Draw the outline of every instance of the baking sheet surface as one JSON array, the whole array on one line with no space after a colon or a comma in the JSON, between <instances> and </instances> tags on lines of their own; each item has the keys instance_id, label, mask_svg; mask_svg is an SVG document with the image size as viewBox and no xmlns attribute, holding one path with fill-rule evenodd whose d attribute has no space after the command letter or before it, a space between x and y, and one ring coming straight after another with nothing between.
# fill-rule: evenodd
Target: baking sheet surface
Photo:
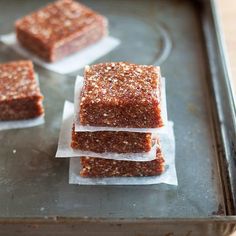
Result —
<instances>
[{"instance_id":1,"label":"baking sheet surface","mask_svg":"<svg viewBox=\"0 0 236 236\"><path fill-rule=\"evenodd\" d=\"M125 0L117 1L99 0L88 0L83 2L107 16L110 22L111 35L121 40L121 45L117 49L95 62L112 61L131 61L136 63L161 65L162 73L166 78L168 117L175 122L176 148L176 165L178 180L178 188L163 185L143 186L73 186L68 184L68 171L69 161L55 158L64 101L68 100L73 101L73 90L76 74L82 74L82 70L68 77L53 73L36 66L36 70L40 75L40 85L45 98L44 104L46 112L45 125L26 129L4 131L0 131L0 204L0 217L36 217L61 216L68 217L133 218L172 217L206 217L216 214L224 214L224 204L217 162L216 145L211 123L211 116L207 102L209 95L206 81L208 76L203 38L199 16L199 10L192 1L175 1L171 0L159 1ZM13 30L14 21L25 14L46 4L47 0L37 1L25 0L24 4L17 0L11 0L11 4L6 0L2 0L0 4L0 34L5 34ZM1 45L0 62L21 58L18 55Z\"/></svg>"}]
</instances>

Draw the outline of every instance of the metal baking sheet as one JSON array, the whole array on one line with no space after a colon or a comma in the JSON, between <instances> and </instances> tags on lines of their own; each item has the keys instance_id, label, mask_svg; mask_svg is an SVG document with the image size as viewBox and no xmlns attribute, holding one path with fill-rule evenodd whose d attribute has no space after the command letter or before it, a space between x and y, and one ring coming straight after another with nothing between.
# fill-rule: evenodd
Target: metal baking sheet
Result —
<instances>
[{"instance_id":1,"label":"metal baking sheet","mask_svg":"<svg viewBox=\"0 0 236 236\"><path fill-rule=\"evenodd\" d=\"M0 235L9 235L13 232L37 233L43 235L53 229L56 224L59 228L58 235L75 234L80 230L85 235L93 235L92 232L100 232L102 236L121 231L126 235L142 234L151 235L205 235L212 233L219 236L221 232L234 232L233 224L235 209L235 193L236 188L235 155L236 140L235 135L235 111L227 66L221 41L214 4L213 0L198 1L178 0L121 0L117 1L101 0L83 0L84 3L108 17L110 24L110 33L122 41L119 47L96 62L113 61L131 61L136 63L161 65L162 73L166 78L168 115L175 122L176 145L176 164L179 186L175 188L163 185L143 186L74 186L68 184L68 160L54 159L57 145L64 101L68 100L73 101L73 88L76 74L64 76L36 67L42 91L45 96L46 122L43 126L28 129L0 131ZM46 4L48 0L36 1L0 0L0 34L12 32L15 19ZM0 62L21 58L16 54L1 44Z\"/></svg>"}]
</instances>

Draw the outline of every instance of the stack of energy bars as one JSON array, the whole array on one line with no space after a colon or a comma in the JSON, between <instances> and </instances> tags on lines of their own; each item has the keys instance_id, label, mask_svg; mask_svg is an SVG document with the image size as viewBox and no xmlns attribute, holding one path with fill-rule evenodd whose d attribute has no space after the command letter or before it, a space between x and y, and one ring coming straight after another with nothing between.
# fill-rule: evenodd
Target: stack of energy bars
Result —
<instances>
[{"instance_id":1,"label":"stack of energy bars","mask_svg":"<svg viewBox=\"0 0 236 236\"><path fill-rule=\"evenodd\" d=\"M165 162L158 136L148 132L164 126L162 92L162 82L160 68L155 66L139 65L123 62L110 62L85 67L84 78L78 78L80 85L82 82L81 90L76 85L75 92L75 117L72 129L72 135L71 146L75 152L82 151L91 155L80 156L80 166L81 164L80 176L92 178L97 177L125 177L154 176L162 174L165 169ZM146 157L152 154L153 158L138 160L123 158L121 156L138 156L138 155ZM96 153L95 158L91 153ZM100 154L102 158L98 158ZM114 156L121 158L114 158Z\"/></svg>"}]
</instances>

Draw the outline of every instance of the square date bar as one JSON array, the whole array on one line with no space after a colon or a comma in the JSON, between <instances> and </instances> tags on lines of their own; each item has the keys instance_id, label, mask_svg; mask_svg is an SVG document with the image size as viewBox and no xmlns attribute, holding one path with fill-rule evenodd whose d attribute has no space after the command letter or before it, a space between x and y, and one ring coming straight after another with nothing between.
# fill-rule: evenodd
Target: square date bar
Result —
<instances>
[{"instance_id":1,"label":"square date bar","mask_svg":"<svg viewBox=\"0 0 236 236\"><path fill-rule=\"evenodd\" d=\"M161 113L161 98L160 81L161 77L160 72L160 68L155 66L139 65L123 62L116 62L112 63L103 63L86 67L84 74L84 85L82 89L80 100L79 119L81 125L132 128L157 128L163 126L163 119Z\"/></svg>"},{"instance_id":2,"label":"square date bar","mask_svg":"<svg viewBox=\"0 0 236 236\"><path fill-rule=\"evenodd\" d=\"M0 121L29 119L34 118L43 115L44 111L42 104L43 97L40 91L38 83L36 80L33 65L31 61L15 61L1 64L0 65Z\"/></svg>"},{"instance_id":3,"label":"square date bar","mask_svg":"<svg viewBox=\"0 0 236 236\"><path fill-rule=\"evenodd\" d=\"M18 41L22 46L44 60L49 62L53 62L59 60L88 46L98 41L106 35L107 35L107 22L106 18L87 7L73 0L59 0L16 21L15 28Z\"/></svg>"}]
</instances>

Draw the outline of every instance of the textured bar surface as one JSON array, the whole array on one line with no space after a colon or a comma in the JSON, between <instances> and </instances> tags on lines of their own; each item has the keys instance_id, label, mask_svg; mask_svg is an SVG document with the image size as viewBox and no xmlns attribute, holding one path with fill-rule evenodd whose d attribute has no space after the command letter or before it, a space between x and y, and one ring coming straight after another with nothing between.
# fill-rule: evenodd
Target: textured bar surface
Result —
<instances>
[{"instance_id":1,"label":"textured bar surface","mask_svg":"<svg viewBox=\"0 0 236 236\"><path fill-rule=\"evenodd\" d=\"M16 29L17 38L21 45L43 59L50 62L58 60L64 57L100 40L103 36L107 34L107 19L83 5L71 0L59 0L49 5L18 20L15 25Z\"/></svg>"},{"instance_id":2,"label":"textured bar surface","mask_svg":"<svg viewBox=\"0 0 236 236\"><path fill-rule=\"evenodd\" d=\"M38 84L36 80L32 62L30 61L15 61L7 63L3 64L0 64L0 120L17 120L34 118L39 116L43 114L44 110L42 104L43 97L40 91Z\"/></svg>"},{"instance_id":3,"label":"textured bar surface","mask_svg":"<svg viewBox=\"0 0 236 236\"><path fill-rule=\"evenodd\" d=\"M72 138L71 147L74 149L78 149L84 151L91 151L99 153L107 152L126 153L132 153L149 152L151 149L154 141L150 133L125 132L102 131L100 132L76 132L73 125L72 132Z\"/></svg>"},{"instance_id":4,"label":"textured bar surface","mask_svg":"<svg viewBox=\"0 0 236 236\"><path fill-rule=\"evenodd\" d=\"M80 175L83 177L123 177L154 176L159 175L163 172L165 168L164 163L164 158L162 153L160 149L158 149L155 160L151 161L143 162L127 161L123 161L107 159L88 157L81 157L80 162L81 160L82 171L81 169Z\"/></svg>"},{"instance_id":5,"label":"textured bar surface","mask_svg":"<svg viewBox=\"0 0 236 236\"><path fill-rule=\"evenodd\" d=\"M163 121L161 115L161 106L160 102L161 98L160 85L160 68L153 66L139 65L123 62L118 62L114 63L102 63L85 68L84 77L84 84L81 96L79 120L82 125L104 126L115 127L146 128L154 128L163 126Z\"/></svg>"}]
</instances>

